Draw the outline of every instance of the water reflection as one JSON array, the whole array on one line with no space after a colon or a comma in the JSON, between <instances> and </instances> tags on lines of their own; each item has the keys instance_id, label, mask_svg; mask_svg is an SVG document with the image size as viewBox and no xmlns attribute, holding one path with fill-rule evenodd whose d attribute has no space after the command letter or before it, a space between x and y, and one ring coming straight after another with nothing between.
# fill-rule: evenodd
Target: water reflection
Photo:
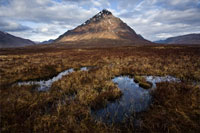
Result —
<instances>
[{"instance_id":1,"label":"water reflection","mask_svg":"<svg viewBox=\"0 0 200 133\"><path fill-rule=\"evenodd\" d=\"M121 98L118 100L112 103L109 103L106 108L100 109L101 110L92 111L92 114L96 120L99 120L107 123L120 122L121 122L127 118L129 118L133 113L134 112L140 112L146 110L149 106L151 102L151 99L150 90L142 89L144 88L139 87L139 84L134 82L134 79L127 76L121 76L113 79L112 81L118 85L123 94Z\"/></svg>"},{"instance_id":2,"label":"water reflection","mask_svg":"<svg viewBox=\"0 0 200 133\"><path fill-rule=\"evenodd\" d=\"M51 79L47 80L35 81L19 82L18 85L39 85L38 89L37 87L38 91L46 91L50 88L53 83L54 82L60 80L62 77L71 73L75 71L74 70L73 68L66 70L60 73L56 76ZM79 70L83 71L87 71L88 69L87 67L83 67Z\"/></svg>"},{"instance_id":3,"label":"water reflection","mask_svg":"<svg viewBox=\"0 0 200 133\"><path fill-rule=\"evenodd\" d=\"M152 88L156 88L156 83L165 82L180 82L180 79L170 76L162 76L164 77L156 76L144 76L146 80L147 81L152 83L153 84Z\"/></svg>"},{"instance_id":4,"label":"water reflection","mask_svg":"<svg viewBox=\"0 0 200 133\"><path fill-rule=\"evenodd\" d=\"M150 94L151 89L147 90L140 87L138 83L134 82L134 78L130 78L129 76L118 76L120 77L115 77L112 81L118 85L123 94L122 97L114 102L108 104L107 107L99 110L92 110L92 114L95 119L107 123L115 123L124 121L127 118L131 119L129 118L133 115L134 111L135 113L144 111L148 108L152 101L152 97ZM152 83L153 84L152 88L156 88L156 83L165 82L180 82L180 80L174 77L170 76L158 77L160 76L143 76L146 80L147 81ZM136 123L138 120L134 118L133 118Z\"/></svg>"}]
</instances>

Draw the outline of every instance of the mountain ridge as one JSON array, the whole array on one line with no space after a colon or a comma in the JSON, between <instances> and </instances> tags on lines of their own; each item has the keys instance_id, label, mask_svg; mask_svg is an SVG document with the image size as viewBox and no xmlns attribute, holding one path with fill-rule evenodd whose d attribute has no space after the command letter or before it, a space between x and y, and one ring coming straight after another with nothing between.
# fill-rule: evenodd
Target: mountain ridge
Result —
<instances>
[{"instance_id":1,"label":"mountain ridge","mask_svg":"<svg viewBox=\"0 0 200 133\"><path fill-rule=\"evenodd\" d=\"M140 35L136 34L136 32L119 18L113 16L111 12L105 9L104 10L93 16L93 17L86 21L82 24L71 30L69 30L60 36L54 41L57 43L59 43L73 41L87 40L96 39L104 39L123 40L130 40L134 42L144 43L148 43L150 42L146 40Z\"/></svg>"},{"instance_id":2,"label":"mountain ridge","mask_svg":"<svg viewBox=\"0 0 200 133\"><path fill-rule=\"evenodd\" d=\"M33 45L35 44L34 42L28 39L24 39L24 38L17 37L8 33L1 31L0 32L0 48L6 48L17 47L21 47Z\"/></svg>"},{"instance_id":3,"label":"mountain ridge","mask_svg":"<svg viewBox=\"0 0 200 133\"><path fill-rule=\"evenodd\" d=\"M156 43L167 44L200 44L200 33L192 33L194 34L189 34L178 36L168 38L164 40L160 40L154 42Z\"/></svg>"},{"instance_id":4,"label":"mountain ridge","mask_svg":"<svg viewBox=\"0 0 200 133\"><path fill-rule=\"evenodd\" d=\"M54 39L50 39L39 43L40 44L50 44L54 42Z\"/></svg>"}]
</instances>

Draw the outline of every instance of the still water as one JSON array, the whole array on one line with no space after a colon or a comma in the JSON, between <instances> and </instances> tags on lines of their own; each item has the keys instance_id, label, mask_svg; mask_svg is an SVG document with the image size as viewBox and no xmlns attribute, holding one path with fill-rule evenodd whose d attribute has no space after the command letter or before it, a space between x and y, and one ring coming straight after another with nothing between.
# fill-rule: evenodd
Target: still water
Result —
<instances>
[{"instance_id":1,"label":"still water","mask_svg":"<svg viewBox=\"0 0 200 133\"><path fill-rule=\"evenodd\" d=\"M23 82L19 82L18 85L38 85L39 87L37 88L39 92L40 91L45 91L49 90L49 89L53 83L54 82L60 80L62 77L71 73L75 71L74 70L73 68L66 70L60 73L56 76L48 80L32 81ZM83 67L79 70L84 71L88 71L88 68L87 67Z\"/></svg>"},{"instance_id":2,"label":"still water","mask_svg":"<svg viewBox=\"0 0 200 133\"><path fill-rule=\"evenodd\" d=\"M134 79L129 77L130 76L118 76L120 77L115 77L112 81L118 85L123 94L121 98L114 102L109 103L106 108L100 109L101 110L92 111L92 114L96 120L99 120L108 123L112 123L121 122L127 118L129 118L133 113L134 112L138 112L145 111L149 106L151 102L151 99L150 90L142 89L144 88L139 87L139 84L134 82Z\"/></svg>"},{"instance_id":3,"label":"still water","mask_svg":"<svg viewBox=\"0 0 200 133\"><path fill-rule=\"evenodd\" d=\"M174 77L170 76L158 77L160 76L144 76L144 77L147 81L152 83L152 87L151 89L145 89L141 87L140 87L138 83L134 82L134 78L130 78L129 76L118 76L120 77L115 77L112 81L117 84L117 85L122 92L123 94L121 98L113 102L111 102L104 108L97 110L92 110L91 113L95 120L101 121L107 123L116 123L126 121L127 117L128 118L130 119L133 114L147 110L150 105L152 102L152 97L150 91L151 93L152 88L157 88L156 87L156 83L165 82L180 82L180 80Z\"/></svg>"}]
</instances>

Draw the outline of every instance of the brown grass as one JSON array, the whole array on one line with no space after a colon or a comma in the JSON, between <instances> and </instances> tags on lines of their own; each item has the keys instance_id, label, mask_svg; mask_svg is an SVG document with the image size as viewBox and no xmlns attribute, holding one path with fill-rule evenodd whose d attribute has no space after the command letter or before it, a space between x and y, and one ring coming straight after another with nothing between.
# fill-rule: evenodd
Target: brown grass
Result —
<instances>
[{"instance_id":1,"label":"brown grass","mask_svg":"<svg viewBox=\"0 0 200 133\"><path fill-rule=\"evenodd\" d=\"M144 77L140 76L134 76L134 81L137 83L139 83L139 86L145 89L150 89L152 87L152 83L151 83L147 81L146 80Z\"/></svg>"},{"instance_id":2,"label":"brown grass","mask_svg":"<svg viewBox=\"0 0 200 133\"><path fill-rule=\"evenodd\" d=\"M181 83L179 84L171 83L161 83L163 84L159 84L157 90L153 93L154 99L154 103L150 109L149 110L149 111L141 115L143 116L142 129L143 131L160 132L186 132L184 131L191 132L199 132L200 130L200 102L199 98L200 94L200 87L196 87L189 85Z\"/></svg>"},{"instance_id":3,"label":"brown grass","mask_svg":"<svg viewBox=\"0 0 200 133\"><path fill-rule=\"evenodd\" d=\"M185 131L196 132L200 130L199 117L200 119L199 96L199 86L194 87L191 82L200 82L200 47L196 46L141 46L123 47L101 48L67 48L63 47L37 48L21 48L12 50L6 49L0 50L0 81L1 90L0 88L1 128L1 132L120 132L124 131L139 132L181 132ZM132 123L122 123L121 126L115 124L109 125L96 121L91 117L90 108L96 109L101 108L106 106L108 102L112 101L118 98L122 95L120 89L110 81L115 75L133 75L170 75L181 79L183 83L163 83L159 84L157 90L153 93L154 99L153 104L147 112L141 112L142 122L141 127L134 127ZM18 86L13 84L19 81L27 81L32 80L47 79L56 75L60 72L70 68L74 68L78 69L83 66L93 66L89 71L77 71L64 77L53 84L49 91L45 92L40 92L36 91L36 86Z\"/></svg>"}]
</instances>

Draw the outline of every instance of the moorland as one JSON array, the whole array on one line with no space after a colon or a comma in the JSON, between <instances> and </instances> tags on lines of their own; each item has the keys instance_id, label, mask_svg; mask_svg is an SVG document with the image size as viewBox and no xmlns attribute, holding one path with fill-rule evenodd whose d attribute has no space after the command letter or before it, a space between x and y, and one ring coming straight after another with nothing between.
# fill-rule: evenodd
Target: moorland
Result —
<instances>
[{"instance_id":1,"label":"moorland","mask_svg":"<svg viewBox=\"0 0 200 133\"><path fill-rule=\"evenodd\" d=\"M83 44L82 46L76 47L72 45L37 46L21 48L0 49L0 88L1 132L186 132L200 132L200 89L199 85L200 79L200 46L196 45L160 45L156 44L144 45L116 45L108 47L105 44L100 47L87 47ZM135 126L133 119L121 122L108 124L94 119L91 114L91 110L95 110L106 107L108 103L113 102L120 99L123 94L117 86L111 81L114 77L120 75L128 75L132 77L149 75L156 76L164 76L169 75L180 79L182 82L162 82L157 84L157 88L151 92L153 101L147 110L137 113L141 119L139 126ZM48 91L37 91L37 85L25 85L19 86L17 82L44 80L51 78L61 72L74 67L75 71L65 76L61 79L53 83L51 87ZM92 67L87 71L80 71L80 67ZM133 117L136 115L133 111Z\"/></svg>"}]
</instances>

